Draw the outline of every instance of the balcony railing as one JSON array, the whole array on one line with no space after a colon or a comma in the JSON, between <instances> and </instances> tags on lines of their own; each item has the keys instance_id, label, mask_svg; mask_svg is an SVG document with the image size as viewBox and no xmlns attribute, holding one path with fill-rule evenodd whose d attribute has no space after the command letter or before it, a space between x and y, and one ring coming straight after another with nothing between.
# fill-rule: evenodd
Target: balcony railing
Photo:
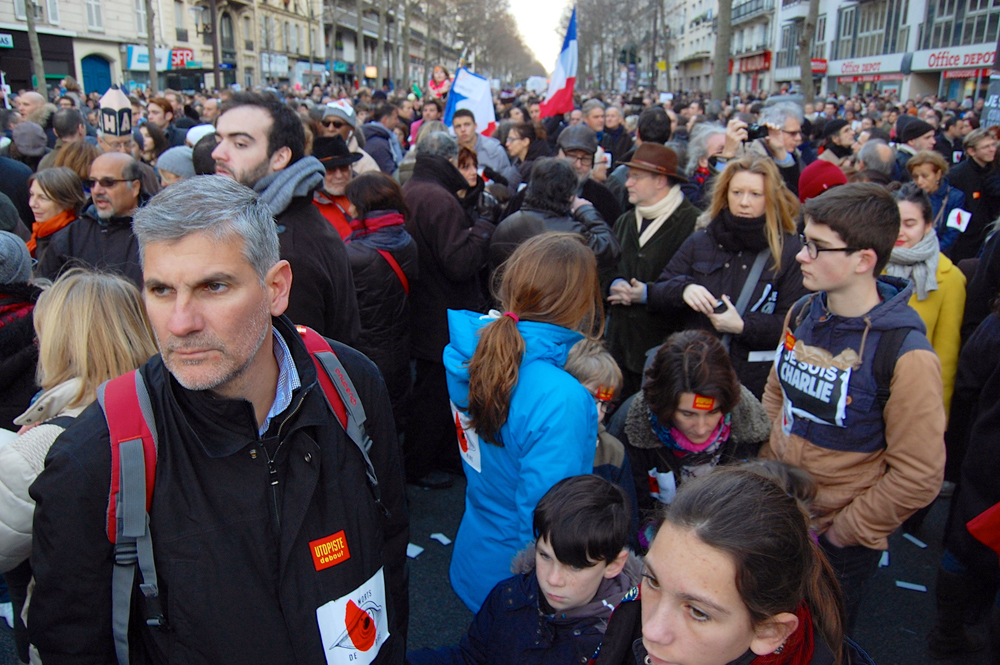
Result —
<instances>
[{"instance_id":1,"label":"balcony railing","mask_svg":"<svg viewBox=\"0 0 1000 665\"><path fill-rule=\"evenodd\" d=\"M253 41L248 39L249 40L245 40L244 48L248 51L253 51L254 49L254 43Z\"/></svg>"},{"instance_id":2,"label":"balcony railing","mask_svg":"<svg viewBox=\"0 0 1000 665\"><path fill-rule=\"evenodd\" d=\"M188 42L188 31L183 28L176 28L176 41L181 42Z\"/></svg>"},{"instance_id":3,"label":"balcony railing","mask_svg":"<svg viewBox=\"0 0 1000 665\"><path fill-rule=\"evenodd\" d=\"M749 0L733 7L732 12L732 23L735 23L750 19L756 16L773 10L774 6L773 0Z\"/></svg>"}]
</instances>

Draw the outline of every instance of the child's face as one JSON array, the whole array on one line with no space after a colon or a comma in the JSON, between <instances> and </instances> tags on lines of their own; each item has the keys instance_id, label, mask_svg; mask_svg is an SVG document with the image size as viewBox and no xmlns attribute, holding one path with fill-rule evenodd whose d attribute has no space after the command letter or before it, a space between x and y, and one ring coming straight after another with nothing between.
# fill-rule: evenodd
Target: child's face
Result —
<instances>
[{"instance_id":1,"label":"child's face","mask_svg":"<svg viewBox=\"0 0 1000 665\"><path fill-rule=\"evenodd\" d=\"M563 563L557 559L547 539L539 538L536 543L535 561L536 565L536 576L541 590L550 606L557 611L566 611L585 605L593 600L603 579L615 578L621 571L624 565L626 553L609 563L604 561L587 568L577 568Z\"/></svg>"}]
</instances>

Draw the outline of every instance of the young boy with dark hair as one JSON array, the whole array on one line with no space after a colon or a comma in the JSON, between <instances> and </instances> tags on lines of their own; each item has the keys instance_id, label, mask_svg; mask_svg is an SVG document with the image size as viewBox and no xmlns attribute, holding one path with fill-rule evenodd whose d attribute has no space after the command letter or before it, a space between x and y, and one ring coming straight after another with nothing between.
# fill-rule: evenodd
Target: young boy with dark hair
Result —
<instances>
[{"instance_id":1,"label":"young boy with dark hair","mask_svg":"<svg viewBox=\"0 0 1000 665\"><path fill-rule=\"evenodd\" d=\"M842 587L847 617L846 632L851 633L866 585L876 569L889 535L911 515L934 500L941 487L945 457L941 365L927 338L923 322L908 303L913 288L907 281L881 275L899 234L900 220L897 203L884 188L870 183L852 183L832 189L805 203L803 247L797 256L806 289L816 292L803 298L790 309L762 402L774 424L769 441L759 454L808 470L817 483L813 526Z\"/></svg>"},{"instance_id":2,"label":"young boy with dark hair","mask_svg":"<svg viewBox=\"0 0 1000 665\"><path fill-rule=\"evenodd\" d=\"M613 609L639 580L642 568L637 558L626 549L630 520L629 500L619 487L594 475L568 477L552 487L536 505L533 522L536 543L517 555L511 565L514 576L495 585L459 645L432 650L426 649L406 654L409 665L456 665L522 663L586 663L599 647Z\"/></svg>"}]
</instances>

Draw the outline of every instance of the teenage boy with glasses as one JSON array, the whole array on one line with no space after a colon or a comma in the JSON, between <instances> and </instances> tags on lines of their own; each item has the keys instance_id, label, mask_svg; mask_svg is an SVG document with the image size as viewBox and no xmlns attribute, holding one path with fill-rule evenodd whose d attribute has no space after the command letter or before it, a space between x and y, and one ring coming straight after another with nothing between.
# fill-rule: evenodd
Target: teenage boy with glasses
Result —
<instances>
[{"instance_id":1,"label":"teenage boy with glasses","mask_svg":"<svg viewBox=\"0 0 1000 665\"><path fill-rule=\"evenodd\" d=\"M889 535L913 513L932 502L941 488L945 458L941 368L918 315L908 304L913 287L904 280L881 276L900 230L898 205L884 188L867 182L839 186L807 201L803 209L805 220L803 247L796 258L801 265L804 286L815 292L792 307L762 401L774 425L769 442L761 449L760 457L775 459L806 469L817 482L813 527L843 589L848 635L852 631L867 583L875 572ZM879 367L892 367L890 382L882 371Z\"/></svg>"}]
</instances>

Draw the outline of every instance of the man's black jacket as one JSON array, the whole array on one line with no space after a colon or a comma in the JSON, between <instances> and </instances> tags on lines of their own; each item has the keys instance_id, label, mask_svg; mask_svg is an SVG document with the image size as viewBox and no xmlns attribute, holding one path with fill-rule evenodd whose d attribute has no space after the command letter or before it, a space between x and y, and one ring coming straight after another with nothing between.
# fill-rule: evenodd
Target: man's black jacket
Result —
<instances>
[{"instance_id":1,"label":"man's black jacket","mask_svg":"<svg viewBox=\"0 0 1000 665\"><path fill-rule=\"evenodd\" d=\"M387 393L376 366L354 350L334 342L332 347L352 378L367 415L367 430L374 443L370 452L388 517L383 516L368 487L362 455L335 419L318 384L315 367L287 317L273 320L290 349L302 383L288 408L273 420L265 437L258 437L253 407L248 401L220 399L181 388L156 355L143 366L155 415L159 449L150 524L160 591L168 625L164 630L144 626L145 604L135 582L130 638L133 663L326 663L316 609L353 592L384 567L386 601L379 611L388 612L389 639L381 647L376 663L402 663L408 616L406 554L409 527L395 429ZM111 462L108 431L102 410L94 403L51 447L44 470L29 490L36 504L32 561L37 584L30 605L29 636L47 665L115 662L111 623L113 548L105 533ZM309 544L343 531L349 557L319 571ZM267 458L275 458L279 484L271 486Z\"/></svg>"}]
</instances>

